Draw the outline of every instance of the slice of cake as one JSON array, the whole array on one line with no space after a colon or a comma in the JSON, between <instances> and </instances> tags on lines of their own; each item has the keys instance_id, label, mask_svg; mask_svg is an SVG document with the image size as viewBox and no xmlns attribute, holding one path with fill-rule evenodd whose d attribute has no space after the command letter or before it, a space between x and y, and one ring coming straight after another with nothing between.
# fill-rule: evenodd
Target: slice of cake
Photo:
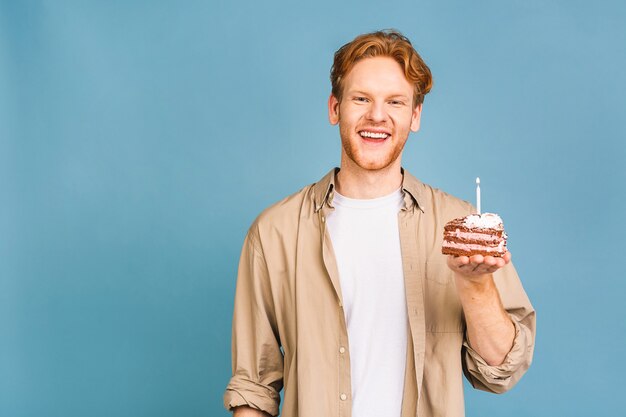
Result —
<instances>
[{"instance_id":1,"label":"slice of cake","mask_svg":"<svg viewBox=\"0 0 626 417\"><path fill-rule=\"evenodd\" d=\"M459 256L470 256L479 254L485 256L502 257L507 251L506 242L507 236L505 232L501 218L497 214L489 213L474 214L461 218L455 219L447 223L444 228L444 232L442 250L443 254Z\"/></svg>"}]
</instances>

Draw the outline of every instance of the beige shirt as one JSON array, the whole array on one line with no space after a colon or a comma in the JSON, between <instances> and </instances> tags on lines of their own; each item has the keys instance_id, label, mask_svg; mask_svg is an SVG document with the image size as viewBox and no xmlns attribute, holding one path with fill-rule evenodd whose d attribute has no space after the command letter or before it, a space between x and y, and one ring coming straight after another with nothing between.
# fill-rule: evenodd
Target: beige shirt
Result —
<instances>
[{"instance_id":1,"label":"beige shirt","mask_svg":"<svg viewBox=\"0 0 626 417\"><path fill-rule=\"evenodd\" d=\"M351 417L351 393L349 344L336 262L325 223L332 206L336 172L335 168L321 180L265 210L252 225L245 240L239 266L233 321L232 348L233 375L223 397L227 410L243 404L278 416L281 389L284 385L283 417ZM405 171L403 181L404 205L398 216L409 325L406 369L401 417L464 416L462 376L463 372L475 388L499 393L510 389L530 366L534 346L535 314L512 264L496 272L494 278L504 306L514 322L516 334L513 346L501 366L489 366L467 343L462 309L456 291L453 272L446 266L446 257L441 254L443 227L447 221L475 212L470 204L424 184Z\"/></svg>"}]
</instances>

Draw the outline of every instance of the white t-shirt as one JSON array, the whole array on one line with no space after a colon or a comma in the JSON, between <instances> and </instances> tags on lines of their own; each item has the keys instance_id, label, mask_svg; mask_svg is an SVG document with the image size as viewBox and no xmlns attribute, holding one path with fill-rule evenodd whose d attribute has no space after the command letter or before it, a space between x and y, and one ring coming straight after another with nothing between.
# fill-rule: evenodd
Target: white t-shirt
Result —
<instances>
[{"instance_id":1,"label":"white t-shirt","mask_svg":"<svg viewBox=\"0 0 626 417\"><path fill-rule=\"evenodd\" d=\"M351 369L352 393L352 417L399 417L401 413L406 361L407 330L408 322L398 223L398 213L402 206L403 192L399 189L392 194L376 199L360 200L344 197L335 192L333 203L335 209L327 218L327 225L337 262L347 326Z\"/></svg>"}]
</instances>

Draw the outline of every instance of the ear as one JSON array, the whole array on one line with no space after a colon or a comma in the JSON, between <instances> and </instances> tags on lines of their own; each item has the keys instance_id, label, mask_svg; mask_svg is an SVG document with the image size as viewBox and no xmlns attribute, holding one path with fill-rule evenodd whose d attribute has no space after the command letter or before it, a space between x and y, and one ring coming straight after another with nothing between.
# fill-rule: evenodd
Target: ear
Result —
<instances>
[{"instance_id":1,"label":"ear","mask_svg":"<svg viewBox=\"0 0 626 417\"><path fill-rule=\"evenodd\" d=\"M412 113L411 127L411 131L416 132L419 130L420 126L420 121L422 108L422 104L418 104L420 105L416 106Z\"/></svg>"},{"instance_id":2,"label":"ear","mask_svg":"<svg viewBox=\"0 0 626 417\"><path fill-rule=\"evenodd\" d=\"M328 111L329 121L332 125L336 125L339 121L339 102L332 93L329 97L328 104Z\"/></svg>"}]
</instances>

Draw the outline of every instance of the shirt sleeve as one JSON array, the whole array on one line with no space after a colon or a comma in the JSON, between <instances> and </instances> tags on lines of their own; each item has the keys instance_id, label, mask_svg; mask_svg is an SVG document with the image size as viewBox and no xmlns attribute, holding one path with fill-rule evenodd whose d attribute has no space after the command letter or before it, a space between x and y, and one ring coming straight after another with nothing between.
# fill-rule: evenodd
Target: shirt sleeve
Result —
<instances>
[{"instance_id":1,"label":"shirt sleeve","mask_svg":"<svg viewBox=\"0 0 626 417\"><path fill-rule=\"evenodd\" d=\"M523 288L513 265L509 264L494 274L494 280L498 289L504 308L508 313L515 327L515 336L513 345L502 364L495 366L490 365L474 350L470 346L466 337L463 343L463 369L466 376L474 388L495 393L502 393L510 389L515 385L530 366L533 354L536 325L535 312Z\"/></svg>"},{"instance_id":2,"label":"shirt sleeve","mask_svg":"<svg viewBox=\"0 0 626 417\"><path fill-rule=\"evenodd\" d=\"M266 262L253 229L251 229L244 243L239 266L235 297L232 332L232 376L224 394L224 407L230 411L237 406L246 406L266 412L274 416L278 416L280 400L280 391L283 385L283 356L281 351L274 306Z\"/></svg>"}]
</instances>

